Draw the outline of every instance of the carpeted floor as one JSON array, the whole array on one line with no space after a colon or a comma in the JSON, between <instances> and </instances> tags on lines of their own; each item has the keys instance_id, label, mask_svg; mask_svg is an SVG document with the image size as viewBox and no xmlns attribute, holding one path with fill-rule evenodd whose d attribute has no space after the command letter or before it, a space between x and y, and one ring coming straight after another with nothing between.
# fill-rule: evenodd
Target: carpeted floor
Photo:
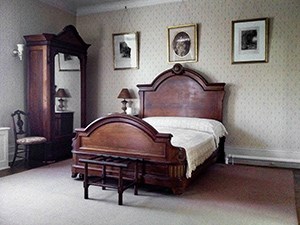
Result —
<instances>
[{"instance_id":1,"label":"carpeted floor","mask_svg":"<svg viewBox=\"0 0 300 225\"><path fill-rule=\"evenodd\" d=\"M102 190L96 187L90 187L90 200L84 200L82 182L71 178L70 159L61 162L0 178L0 225L48 225L83 224L144 225L226 225L298 225L296 212L293 174L291 170L232 165L225 165L217 164L213 166L204 174L198 178L183 195L176 196L162 192L151 191L145 188L140 190L138 196L134 196L132 188L124 192L124 206L117 205L117 194L115 190Z\"/></svg>"}]
</instances>

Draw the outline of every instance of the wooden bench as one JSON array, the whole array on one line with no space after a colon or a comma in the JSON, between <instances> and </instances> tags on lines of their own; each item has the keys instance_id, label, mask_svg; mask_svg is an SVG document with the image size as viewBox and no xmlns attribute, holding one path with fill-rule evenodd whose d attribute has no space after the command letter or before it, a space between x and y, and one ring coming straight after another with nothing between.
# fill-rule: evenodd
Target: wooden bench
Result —
<instances>
[{"instance_id":1,"label":"wooden bench","mask_svg":"<svg viewBox=\"0 0 300 225\"><path fill-rule=\"evenodd\" d=\"M107 188L114 188L118 190L118 204L121 205L123 204L123 193L128 187L134 186L134 195L138 195L138 164L143 160L136 158L125 157L121 157L106 155L98 155L85 159L79 159L79 162L84 163L84 199L88 199L88 189L90 185L99 186L104 190ZM89 164L99 165L102 166L102 174L99 176L89 177L88 171ZM118 175L117 182L107 182L109 178L112 178L112 176L107 174L107 166L118 168ZM133 177L125 180L123 177L123 169L129 168L130 165L133 165Z\"/></svg>"}]
</instances>

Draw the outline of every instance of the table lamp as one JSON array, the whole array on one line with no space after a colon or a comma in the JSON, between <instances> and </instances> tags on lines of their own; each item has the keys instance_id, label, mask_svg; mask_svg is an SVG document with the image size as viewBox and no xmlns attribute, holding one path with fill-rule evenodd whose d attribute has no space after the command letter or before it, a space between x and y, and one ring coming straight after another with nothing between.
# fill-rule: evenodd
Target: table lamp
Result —
<instances>
[{"instance_id":1,"label":"table lamp","mask_svg":"<svg viewBox=\"0 0 300 225\"><path fill-rule=\"evenodd\" d=\"M62 98L68 98L70 97L67 93L63 88L59 88L56 93L55 96L55 97L59 98L58 101L59 101L58 110L59 111L64 111L65 108L64 103L64 99Z\"/></svg>"},{"instance_id":2,"label":"table lamp","mask_svg":"<svg viewBox=\"0 0 300 225\"><path fill-rule=\"evenodd\" d=\"M128 114L126 113L127 107L127 105L126 107L128 101L125 99L130 99L132 98L130 93L128 89L127 88L123 88L120 92L118 96L118 98L124 99L121 101L122 105L122 109L124 114Z\"/></svg>"}]
</instances>

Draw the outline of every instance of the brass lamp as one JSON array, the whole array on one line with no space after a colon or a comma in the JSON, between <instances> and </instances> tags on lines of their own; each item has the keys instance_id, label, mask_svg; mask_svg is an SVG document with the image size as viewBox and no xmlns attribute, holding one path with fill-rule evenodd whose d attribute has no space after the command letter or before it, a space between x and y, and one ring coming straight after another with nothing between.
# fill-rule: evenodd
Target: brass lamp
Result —
<instances>
[{"instance_id":1,"label":"brass lamp","mask_svg":"<svg viewBox=\"0 0 300 225\"><path fill-rule=\"evenodd\" d=\"M119 94L118 97L119 98L124 99L121 101L122 105L122 109L124 114L126 114L127 106L126 106L128 101L125 99L130 99L132 98L130 93L128 89L127 88L123 88Z\"/></svg>"},{"instance_id":2,"label":"brass lamp","mask_svg":"<svg viewBox=\"0 0 300 225\"><path fill-rule=\"evenodd\" d=\"M65 108L64 103L64 99L62 98L68 98L70 97L65 90L66 89L60 88L59 88L56 93L55 96L55 97L59 98L58 101L59 101L58 110L59 111L64 111Z\"/></svg>"}]
</instances>

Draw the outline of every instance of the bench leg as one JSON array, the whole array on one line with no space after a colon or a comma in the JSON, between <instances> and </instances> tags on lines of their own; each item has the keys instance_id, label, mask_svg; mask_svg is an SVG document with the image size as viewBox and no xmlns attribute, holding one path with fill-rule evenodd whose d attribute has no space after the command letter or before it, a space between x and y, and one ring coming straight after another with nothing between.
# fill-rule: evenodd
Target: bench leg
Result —
<instances>
[{"instance_id":1,"label":"bench leg","mask_svg":"<svg viewBox=\"0 0 300 225\"><path fill-rule=\"evenodd\" d=\"M104 164L102 167L102 184L105 184L106 182L106 167ZM105 190L106 189L103 185L102 188L102 190Z\"/></svg>"},{"instance_id":2,"label":"bench leg","mask_svg":"<svg viewBox=\"0 0 300 225\"><path fill-rule=\"evenodd\" d=\"M123 204L123 185L122 172L122 168L119 168L119 172L118 187L118 204L121 205Z\"/></svg>"},{"instance_id":3,"label":"bench leg","mask_svg":"<svg viewBox=\"0 0 300 225\"><path fill-rule=\"evenodd\" d=\"M118 195L118 205L123 205L123 199L122 192L119 192Z\"/></svg>"},{"instance_id":4,"label":"bench leg","mask_svg":"<svg viewBox=\"0 0 300 225\"><path fill-rule=\"evenodd\" d=\"M138 162L136 161L135 163L134 174L135 172L134 177L134 184L135 182L134 187L134 195L138 195Z\"/></svg>"},{"instance_id":5,"label":"bench leg","mask_svg":"<svg viewBox=\"0 0 300 225\"><path fill-rule=\"evenodd\" d=\"M85 163L84 179L84 199L88 199L88 163Z\"/></svg>"}]
</instances>

